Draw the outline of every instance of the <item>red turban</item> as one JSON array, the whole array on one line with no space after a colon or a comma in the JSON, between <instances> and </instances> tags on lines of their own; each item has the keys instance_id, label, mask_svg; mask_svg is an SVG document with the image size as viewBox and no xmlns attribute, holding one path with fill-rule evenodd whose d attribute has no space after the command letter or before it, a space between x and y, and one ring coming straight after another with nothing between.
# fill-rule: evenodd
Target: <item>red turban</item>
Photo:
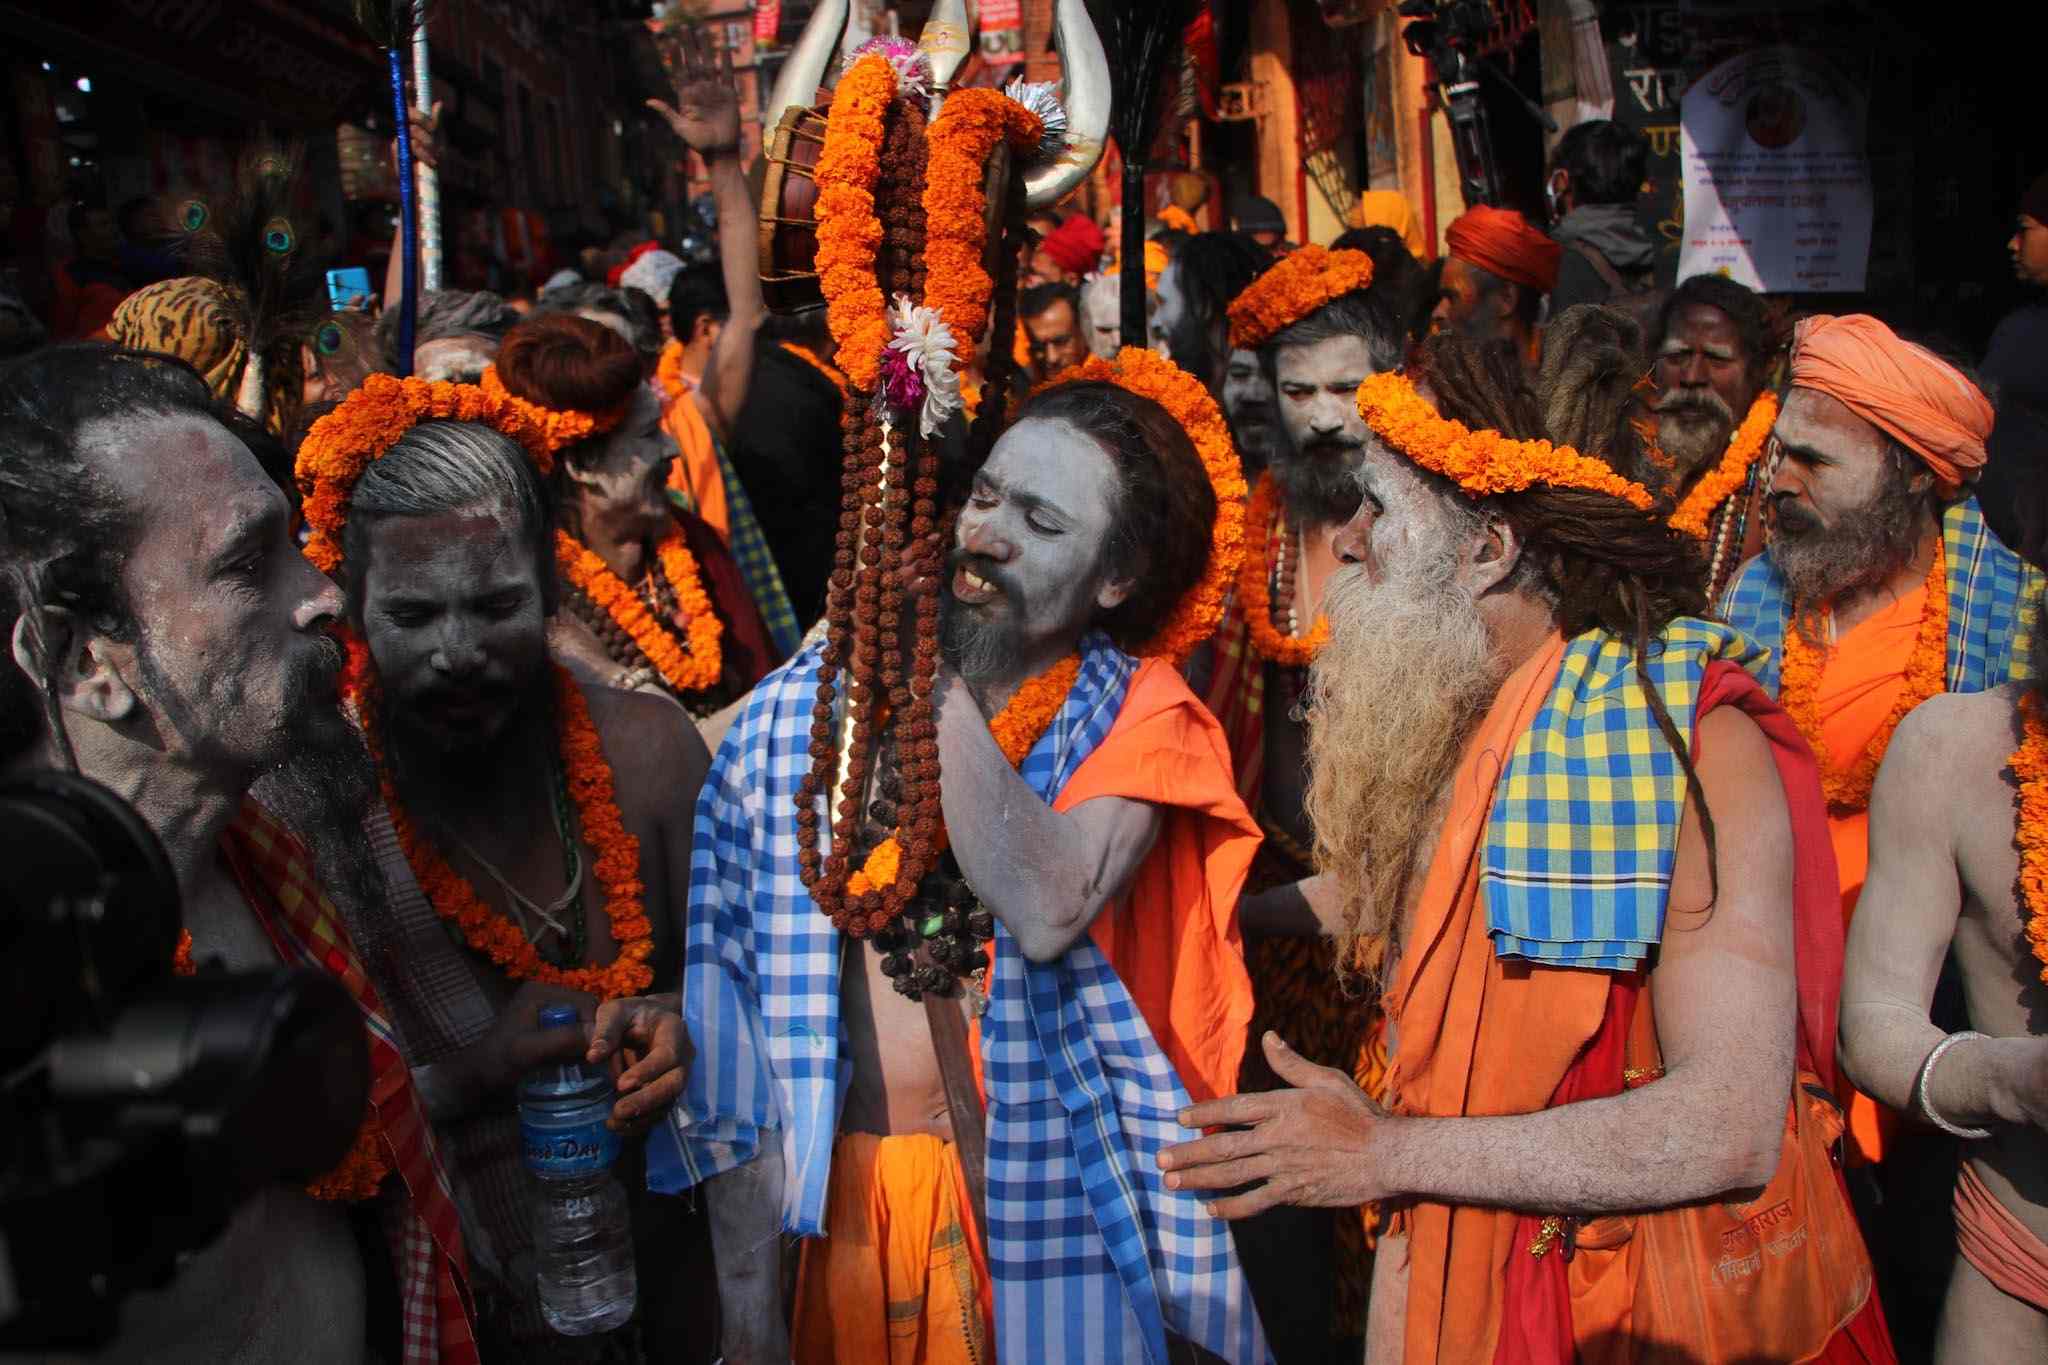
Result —
<instances>
[{"instance_id":1,"label":"red turban","mask_svg":"<svg viewBox=\"0 0 2048 1365\"><path fill-rule=\"evenodd\" d=\"M1075 274L1085 274L1098 267L1106 242L1105 234L1093 220L1082 214L1075 214L1064 221L1042 241L1041 248L1065 271Z\"/></svg>"},{"instance_id":2,"label":"red turban","mask_svg":"<svg viewBox=\"0 0 2048 1365\"><path fill-rule=\"evenodd\" d=\"M1519 212L1482 205L1467 210L1447 228L1446 239L1450 254L1508 281L1548 294L1556 287L1563 247L1528 223Z\"/></svg>"},{"instance_id":3,"label":"red turban","mask_svg":"<svg viewBox=\"0 0 2048 1365\"><path fill-rule=\"evenodd\" d=\"M1919 345L1902 340L1883 323L1867 315L1817 316L1800 321L1794 331L1791 359L1791 386L1812 389L1838 399L1861 418L1884 431L1918 455L1935 475L1944 497L1953 497L1986 461L1986 442L1994 424L1994 409L1982 392L1957 369Z\"/></svg>"}]
</instances>

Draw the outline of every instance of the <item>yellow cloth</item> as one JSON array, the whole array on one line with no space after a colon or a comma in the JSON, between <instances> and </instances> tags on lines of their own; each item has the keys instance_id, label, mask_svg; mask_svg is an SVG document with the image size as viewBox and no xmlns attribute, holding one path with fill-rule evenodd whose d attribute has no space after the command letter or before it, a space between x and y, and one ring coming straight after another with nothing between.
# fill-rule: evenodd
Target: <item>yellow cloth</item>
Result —
<instances>
[{"instance_id":1,"label":"yellow cloth","mask_svg":"<svg viewBox=\"0 0 2048 1365\"><path fill-rule=\"evenodd\" d=\"M1359 207L1359 227L1385 226L1396 231L1409 251L1420 260L1427 260L1431 254L1411 204L1399 190L1368 190L1361 192Z\"/></svg>"},{"instance_id":2,"label":"yellow cloth","mask_svg":"<svg viewBox=\"0 0 2048 1365\"><path fill-rule=\"evenodd\" d=\"M990 1282L981 1258L959 1161L954 1146L931 1134L886 1136L846 1132L835 1143L829 1192L827 1236L806 1242L798 1284L791 1352L796 1365L986 1365L991 1359Z\"/></svg>"}]
</instances>

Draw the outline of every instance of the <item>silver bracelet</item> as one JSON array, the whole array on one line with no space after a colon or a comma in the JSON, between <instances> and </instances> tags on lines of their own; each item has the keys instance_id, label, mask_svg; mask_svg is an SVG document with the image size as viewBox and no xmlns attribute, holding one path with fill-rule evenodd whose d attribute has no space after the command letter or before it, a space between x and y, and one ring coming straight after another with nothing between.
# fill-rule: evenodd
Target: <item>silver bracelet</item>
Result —
<instances>
[{"instance_id":1,"label":"silver bracelet","mask_svg":"<svg viewBox=\"0 0 2048 1365\"><path fill-rule=\"evenodd\" d=\"M1988 1035L1970 1030L1963 1030L1948 1035L1932 1049L1920 1068L1915 1088L1915 1100L1922 1113L1938 1128L1955 1137L1967 1139L1983 1139L1991 1136L1990 1128L1967 1128L1954 1123L1944 1117L1934 1108L1929 1091L1929 1080L1938 1061L1955 1044L1968 1040L1986 1040Z\"/></svg>"}]
</instances>

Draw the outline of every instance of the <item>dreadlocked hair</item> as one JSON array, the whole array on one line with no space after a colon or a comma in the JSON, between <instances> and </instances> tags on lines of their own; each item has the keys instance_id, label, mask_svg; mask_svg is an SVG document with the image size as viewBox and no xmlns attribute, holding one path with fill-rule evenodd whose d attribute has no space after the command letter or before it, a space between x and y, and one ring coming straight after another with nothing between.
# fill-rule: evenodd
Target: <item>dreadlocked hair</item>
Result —
<instances>
[{"instance_id":1,"label":"dreadlocked hair","mask_svg":"<svg viewBox=\"0 0 2048 1365\"><path fill-rule=\"evenodd\" d=\"M1660 481L1649 476L1650 429L1639 405L1639 386L1649 373L1640 324L1624 311L1585 303L1568 308L1544 328L1542 354L1535 390L1545 435L1551 440L1603 460L1623 476L1655 487Z\"/></svg>"},{"instance_id":2,"label":"dreadlocked hair","mask_svg":"<svg viewBox=\"0 0 2048 1365\"><path fill-rule=\"evenodd\" d=\"M1494 512L1515 528L1523 543L1514 584L1550 603L1561 631L1569 638L1597 627L1631 644L1636 676L1658 728L1686 774L1687 796L1698 812L1708 853L1711 906L1718 897L1717 836L1685 735L1678 729L1646 668L1654 639L1677 617L1705 614L1704 569L1692 538L1671 529L1655 511L1646 514L1620 498L1586 489L1538 485L1522 491L1490 497L1479 510ZM1529 389L1511 345L1504 342L1475 342L1444 332L1423 342L1406 370L1412 382L1427 391L1441 415L1475 429L1492 429L1516 441L1545 438L1537 396ZM1580 411L1599 412L1603 399L1579 400Z\"/></svg>"}]
</instances>

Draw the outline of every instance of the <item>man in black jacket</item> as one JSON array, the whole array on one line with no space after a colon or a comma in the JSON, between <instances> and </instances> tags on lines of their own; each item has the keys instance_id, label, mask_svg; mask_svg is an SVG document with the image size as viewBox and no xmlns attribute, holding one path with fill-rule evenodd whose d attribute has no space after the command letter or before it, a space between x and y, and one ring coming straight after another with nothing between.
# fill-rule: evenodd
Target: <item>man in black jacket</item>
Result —
<instances>
[{"instance_id":1,"label":"man in black jacket","mask_svg":"<svg viewBox=\"0 0 2048 1365\"><path fill-rule=\"evenodd\" d=\"M1627 296L1651 291L1655 245L1636 220L1635 204L1644 176L1647 147L1641 134L1609 120L1593 120L1576 125L1565 133L1556 150L1545 189L1555 224L1552 235L1565 248L1556 287L1549 296L1552 317L1575 304L1590 303L1629 307Z\"/></svg>"}]
</instances>

